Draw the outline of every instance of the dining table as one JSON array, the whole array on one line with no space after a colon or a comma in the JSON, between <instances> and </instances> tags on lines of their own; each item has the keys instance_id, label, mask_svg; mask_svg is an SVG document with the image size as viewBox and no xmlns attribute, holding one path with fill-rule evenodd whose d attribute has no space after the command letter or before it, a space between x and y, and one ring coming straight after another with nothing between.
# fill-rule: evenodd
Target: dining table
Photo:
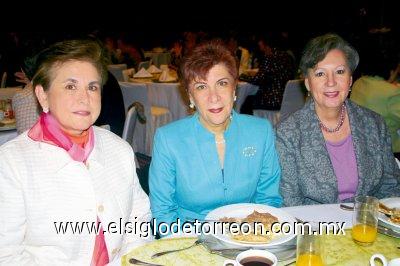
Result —
<instances>
[{"instance_id":1,"label":"dining table","mask_svg":"<svg viewBox=\"0 0 400 266\"><path fill-rule=\"evenodd\" d=\"M400 239L386 235L378 234L376 239L372 245L368 246L360 246L354 242L351 235L352 217L352 212L340 208L339 204L323 204L319 205L310 205L281 208L299 220L314 222L335 222L343 224L343 229L340 234L326 233L321 235L323 246L323 254L326 265L335 265L368 266L370 258L373 254L379 253L384 255L388 260L400 257ZM206 246L202 245L198 245L182 251L172 253L151 259L151 256L155 253L168 250L189 247L197 240L197 237L179 235L181 236L163 238L135 248L122 257L121 264L125 266L132 265L129 261L130 258L135 258L147 262L162 265L222 265L227 258L216 254L212 254ZM294 255L288 258L283 258L277 265L295 265L295 250ZM274 253L272 249L269 250Z\"/></svg>"},{"instance_id":2,"label":"dining table","mask_svg":"<svg viewBox=\"0 0 400 266\"><path fill-rule=\"evenodd\" d=\"M9 124L2 126L0 126L0 146L5 143L14 138L18 136L15 123L13 124ZM0 88L0 100L5 100L12 99L13 96L18 92L22 91L22 87L8 87L6 88Z\"/></svg>"}]
</instances>

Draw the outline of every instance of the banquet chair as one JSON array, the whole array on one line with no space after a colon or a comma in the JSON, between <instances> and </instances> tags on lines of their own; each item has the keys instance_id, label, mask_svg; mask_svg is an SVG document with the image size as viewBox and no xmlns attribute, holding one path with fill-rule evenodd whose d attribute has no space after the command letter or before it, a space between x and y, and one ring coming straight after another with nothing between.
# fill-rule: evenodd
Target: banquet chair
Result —
<instances>
[{"instance_id":1,"label":"banquet chair","mask_svg":"<svg viewBox=\"0 0 400 266\"><path fill-rule=\"evenodd\" d=\"M253 112L254 116L255 116L268 119L272 124L274 127L280 120L280 111L278 110L270 110L254 109Z\"/></svg>"},{"instance_id":2,"label":"banquet chair","mask_svg":"<svg viewBox=\"0 0 400 266\"><path fill-rule=\"evenodd\" d=\"M291 114L302 108L304 106L306 99L306 90L303 79L298 79L296 80L289 80L286 85L283 96L280 113L280 121L284 120Z\"/></svg>"},{"instance_id":3,"label":"banquet chair","mask_svg":"<svg viewBox=\"0 0 400 266\"><path fill-rule=\"evenodd\" d=\"M126 64L112 64L107 66L108 69L114 76L118 81L124 81L123 69L124 70L128 69Z\"/></svg>"},{"instance_id":4,"label":"banquet chair","mask_svg":"<svg viewBox=\"0 0 400 266\"><path fill-rule=\"evenodd\" d=\"M134 142L133 139L134 131L137 119L137 111L136 104L139 104L137 101L130 106L126 115L123 131L122 135L122 139L123 139L129 143L132 146Z\"/></svg>"},{"instance_id":5,"label":"banquet chair","mask_svg":"<svg viewBox=\"0 0 400 266\"><path fill-rule=\"evenodd\" d=\"M0 85L0 88L4 88L6 87L7 73L8 72L3 72Z\"/></svg>"},{"instance_id":6,"label":"banquet chair","mask_svg":"<svg viewBox=\"0 0 400 266\"><path fill-rule=\"evenodd\" d=\"M138 122L135 126L134 133L134 141L136 149L135 152L139 152L151 157L153 142L154 135L157 128L169 123L172 122L172 115L169 109L164 107L150 105L149 96L147 85L144 83L139 83L119 82L123 94L125 109L127 113L130 106L133 102L138 102L142 104L144 108L144 115L146 118L146 122L143 124Z\"/></svg>"}]
</instances>

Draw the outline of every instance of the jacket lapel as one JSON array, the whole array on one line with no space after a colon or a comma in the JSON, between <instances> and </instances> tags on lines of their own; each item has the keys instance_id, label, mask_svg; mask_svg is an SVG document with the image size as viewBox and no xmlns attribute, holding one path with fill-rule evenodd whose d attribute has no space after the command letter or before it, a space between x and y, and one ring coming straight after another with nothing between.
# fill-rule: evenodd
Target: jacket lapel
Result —
<instances>
[{"instance_id":1,"label":"jacket lapel","mask_svg":"<svg viewBox=\"0 0 400 266\"><path fill-rule=\"evenodd\" d=\"M301 130L305 139L301 141L310 144L301 149L302 151L304 159L307 164L307 167L311 167L313 172L313 178L315 178L316 186L321 186L319 193L323 193L325 195L318 195L316 198L324 199L328 202L336 202L338 199L338 191L337 180L326 146L325 140L321 131L315 110L315 104L313 100L310 100L307 107L308 111L303 117L304 123L301 123Z\"/></svg>"},{"instance_id":2,"label":"jacket lapel","mask_svg":"<svg viewBox=\"0 0 400 266\"><path fill-rule=\"evenodd\" d=\"M237 114L233 111L232 119L231 123L225 133L226 145L224 164L224 168L225 176L230 178L225 178L225 186L229 186L230 180L237 180L235 177L237 172L236 170L241 158L242 154L239 150L241 146L240 143L233 143L239 139L234 136L240 136L239 132L240 130L237 123Z\"/></svg>"},{"instance_id":3,"label":"jacket lapel","mask_svg":"<svg viewBox=\"0 0 400 266\"><path fill-rule=\"evenodd\" d=\"M215 140L213 134L203 127L200 122L198 112L192 118L193 142L198 152L201 167L201 171L197 174L203 178L203 176L207 176L210 183L211 187L215 185L216 177L218 183L222 183L222 175L221 168L219 160L216 149Z\"/></svg>"},{"instance_id":4,"label":"jacket lapel","mask_svg":"<svg viewBox=\"0 0 400 266\"><path fill-rule=\"evenodd\" d=\"M348 113L351 131L357 164L358 176L358 185L356 195L368 195L368 187L371 187L372 185L373 178L369 178L371 172L374 172L374 169L370 169L370 167L365 167L366 164L372 166L374 162L369 162L371 156L368 155L368 144L363 136L365 135L365 128L359 124L363 119L359 115L354 105L351 101L346 101L346 106L348 109ZM361 163L364 162L364 168Z\"/></svg>"}]
</instances>

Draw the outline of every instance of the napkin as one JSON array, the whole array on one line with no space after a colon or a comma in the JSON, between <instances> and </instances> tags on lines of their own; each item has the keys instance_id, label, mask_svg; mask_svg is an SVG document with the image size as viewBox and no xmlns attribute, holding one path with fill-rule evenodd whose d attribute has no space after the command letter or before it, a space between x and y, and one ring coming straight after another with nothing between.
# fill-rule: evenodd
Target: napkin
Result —
<instances>
[{"instance_id":1,"label":"napkin","mask_svg":"<svg viewBox=\"0 0 400 266\"><path fill-rule=\"evenodd\" d=\"M141 68L137 73L132 76L135 78L149 78L153 77L151 73L150 73L146 70L144 69L146 68Z\"/></svg>"},{"instance_id":2,"label":"napkin","mask_svg":"<svg viewBox=\"0 0 400 266\"><path fill-rule=\"evenodd\" d=\"M162 70L158 68L154 65L152 64L147 70L148 72L152 74L161 73L162 71Z\"/></svg>"},{"instance_id":3,"label":"napkin","mask_svg":"<svg viewBox=\"0 0 400 266\"><path fill-rule=\"evenodd\" d=\"M163 70L159 78L159 81L164 82L168 82L177 80L175 79L177 78L173 76L173 74L172 76L168 70Z\"/></svg>"}]
</instances>

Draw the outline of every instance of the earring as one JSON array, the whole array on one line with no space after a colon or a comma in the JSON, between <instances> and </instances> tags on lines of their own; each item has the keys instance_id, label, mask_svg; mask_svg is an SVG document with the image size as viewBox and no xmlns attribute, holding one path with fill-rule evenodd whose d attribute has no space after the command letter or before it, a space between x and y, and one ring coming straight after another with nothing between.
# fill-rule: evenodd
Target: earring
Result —
<instances>
[{"instance_id":1,"label":"earring","mask_svg":"<svg viewBox=\"0 0 400 266\"><path fill-rule=\"evenodd\" d=\"M235 95L233 99L233 101L236 101L237 100L237 96Z\"/></svg>"},{"instance_id":2,"label":"earring","mask_svg":"<svg viewBox=\"0 0 400 266\"><path fill-rule=\"evenodd\" d=\"M190 102L189 107L192 109L194 109L195 106L193 102Z\"/></svg>"},{"instance_id":3,"label":"earring","mask_svg":"<svg viewBox=\"0 0 400 266\"><path fill-rule=\"evenodd\" d=\"M307 96L310 97L311 96L310 91L307 91Z\"/></svg>"},{"instance_id":4,"label":"earring","mask_svg":"<svg viewBox=\"0 0 400 266\"><path fill-rule=\"evenodd\" d=\"M43 107L43 111L44 113L48 113L49 112L49 108L47 107Z\"/></svg>"}]
</instances>

